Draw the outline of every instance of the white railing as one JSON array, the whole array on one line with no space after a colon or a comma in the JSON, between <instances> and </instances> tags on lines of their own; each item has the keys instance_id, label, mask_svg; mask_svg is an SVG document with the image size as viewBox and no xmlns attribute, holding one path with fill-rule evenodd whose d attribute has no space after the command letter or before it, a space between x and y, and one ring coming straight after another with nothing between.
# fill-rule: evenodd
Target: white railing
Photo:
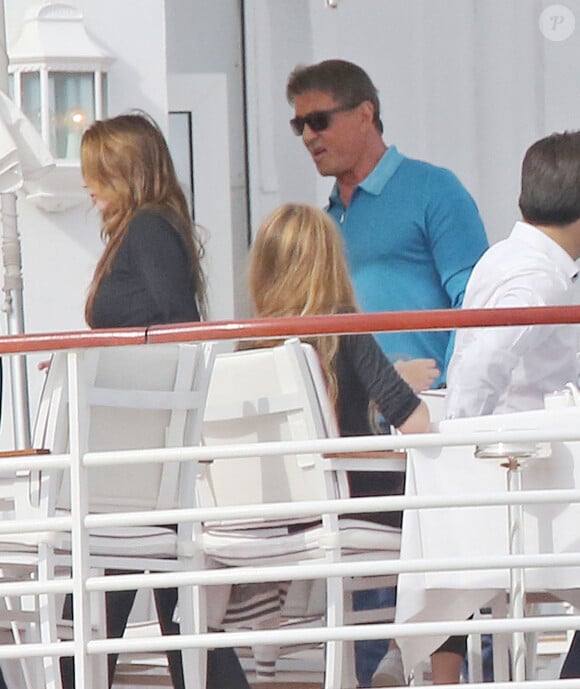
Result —
<instances>
[{"instance_id":1,"label":"white railing","mask_svg":"<svg viewBox=\"0 0 580 689\"><path fill-rule=\"evenodd\" d=\"M2 459L4 472L61 469L71 471L72 516L51 518L47 521L22 520L0 521L0 535L48 531L73 531L72 577L42 583L35 581L0 582L0 597L71 593L86 601L89 592L189 585L207 587L223 584L324 578L332 576L373 576L386 573L440 572L565 567L580 567L580 552L537 554L347 562L208 569L192 572L94 576L89 573L86 547L87 531L98 526L151 525L152 513L138 513L86 515L82 488L85 472L89 467L137 463L234 460L256 454L255 444L204 448L173 448L160 450L82 453L73 440L70 455L12 456ZM513 619L481 619L440 622L368 624L353 626L302 628L103 640L91 639L87 607L75 609L74 641L0 645L0 659L61 656L74 653L79 687L93 688L89 657L110 652L163 651L170 649L201 648L354 640L366 638L411 638L434 634L452 634L566 631L580 626L580 615L570 615ZM0 353L70 349L69 366L78 366L76 348L167 341L212 339L219 335L231 339L303 333L336 332L386 329L392 314L380 314L374 318L354 316L306 319L282 319L234 324L203 325L114 332L9 337L0 337ZM434 447L450 447L501 442L580 442L580 425L575 428L514 430L330 439L288 443L261 443L259 453L264 456L287 453L348 453L372 450L409 450ZM356 513L391 510L423 510L485 506L568 504L580 502L580 490L564 490L476 493L470 495L398 496L327 501L324 505L325 513ZM209 520L320 514L320 501L250 506L157 511L154 516L155 524L172 524L182 521L201 522ZM559 309L503 310L486 324L535 322L580 322L580 309ZM441 312L434 317L434 328L471 327L484 324L489 313ZM551 687L554 680L524 682L528 689ZM391 329L403 329L400 314L392 324ZM70 420L71 428L78 424L73 403ZM580 680L568 680L562 686L580 687ZM421 312L423 327L430 312ZM508 686L508 682L495 682L498 687ZM410 328L419 325L414 316Z\"/></svg>"}]
</instances>

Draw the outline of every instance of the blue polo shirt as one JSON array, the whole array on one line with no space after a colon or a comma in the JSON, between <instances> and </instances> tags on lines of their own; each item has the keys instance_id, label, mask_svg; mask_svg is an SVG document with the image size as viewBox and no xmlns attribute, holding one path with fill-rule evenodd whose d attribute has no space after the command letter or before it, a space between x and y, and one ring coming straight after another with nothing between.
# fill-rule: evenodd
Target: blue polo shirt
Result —
<instances>
[{"instance_id":1,"label":"blue polo shirt","mask_svg":"<svg viewBox=\"0 0 580 689\"><path fill-rule=\"evenodd\" d=\"M453 308L461 306L466 284L473 267L488 246L486 235L476 204L466 189L451 171L402 156L394 146L390 146L369 176L356 187L348 208L340 200L337 184L332 191L327 210L341 228L348 264L360 306L366 312ZM416 332L378 333L377 338L385 354L393 361L403 358L434 358L444 373L452 348L449 332ZM434 385L444 383L444 375Z\"/></svg>"}]
</instances>

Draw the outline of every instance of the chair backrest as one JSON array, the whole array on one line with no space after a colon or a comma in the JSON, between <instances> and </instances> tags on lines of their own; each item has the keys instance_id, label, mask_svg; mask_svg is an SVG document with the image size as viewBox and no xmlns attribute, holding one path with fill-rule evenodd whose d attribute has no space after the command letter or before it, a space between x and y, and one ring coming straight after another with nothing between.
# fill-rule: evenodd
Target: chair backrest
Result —
<instances>
[{"instance_id":1,"label":"chair backrest","mask_svg":"<svg viewBox=\"0 0 580 689\"><path fill-rule=\"evenodd\" d=\"M327 437L327 430L314 385L306 362L304 346L295 338L275 347L249 350L217 356L210 385L201 441L207 446L261 442L307 440ZM300 500L322 500L329 497L328 477L325 473L319 453L299 455L287 453L274 456L256 456L215 462L210 465L198 485L198 500L201 505L233 505L270 503Z\"/></svg>"},{"instance_id":2,"label":"chair backrest","mask_svg":"<svg viewBox=\"0 0 580 689\"><path fill-rule=\"evenodd\" d=\"M303 368L304 375L309 375L315 393L319 411L321 415L326 437L332 438L341 436L335 411L330 399L319 356L314 347L306 343L301 343L301 348L303 356L299 358L300 364Z\"/></svg>"},{"instance_id":3,"label":"chair backrest","mask_svg":"<svg viewBox=\"0 0 580 689\"><path fill-rule=\"evenodd\" d=\"M45 376L38 404L32 436L32 447L31 454L45 450L52 453L59 452L66 452L65 443L67 428L67 400L66 361L62 358L58 358ZM19 519L44 517L46 512L45 504L39 512L41 497L46 495L46 486L51 476L60 476L60 470L37 470L0 471L0 511L13 517L17 515Z\"/></svg>"},{"instance_id":4,"label":"chair backrest","mask_svg":"<svg viewBox=\"0 0 580 689\"><path fill-rule=\"evenodd\" d=\"M200 444L201 429L214 355L213 345L185 344L164 344L141 346L114 347L91 350L83 354L80 367L81 411L81 441L85 451L89 452L192 446ZM164 464L120 465L91 468L89 472L89 508L91 512L162 509L175 506L178 498L182 463L168 462ZM59 507L69 507L69 493L65 484L59 499Z\"/></svg>"},{"instance_id":5,"label":"chair backrest","mask_svg":"<svg viewBox=\"0 0 580 689\"><path fill-rule=\"evenodd\" d=\"M67 367L66 356L62 351L52 357L50 365L47 369L36 412L32 437L32 446L36 449L45 449L54 452L66 451L67 441L66 441L68 425L66 420L67 412Z\"/></svg>"}]
</instances>

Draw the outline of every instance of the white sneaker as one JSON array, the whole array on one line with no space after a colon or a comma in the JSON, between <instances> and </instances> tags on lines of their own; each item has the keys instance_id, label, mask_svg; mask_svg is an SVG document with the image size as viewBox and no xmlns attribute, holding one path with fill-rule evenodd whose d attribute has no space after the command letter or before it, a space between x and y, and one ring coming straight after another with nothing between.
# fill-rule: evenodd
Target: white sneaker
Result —
<instances>
[{"instance_id":1,"label":"white sneaker","mask_svg":"<svg viewBox=\"0 0 580 689\"><path fill-rule=\"evenodd\" d=\"M399 687L408 686L404 674L401 652L398 646L391 644L388 651L380 662L373 676L371 684L372 687Z\"/></svg>"}]
</instances>

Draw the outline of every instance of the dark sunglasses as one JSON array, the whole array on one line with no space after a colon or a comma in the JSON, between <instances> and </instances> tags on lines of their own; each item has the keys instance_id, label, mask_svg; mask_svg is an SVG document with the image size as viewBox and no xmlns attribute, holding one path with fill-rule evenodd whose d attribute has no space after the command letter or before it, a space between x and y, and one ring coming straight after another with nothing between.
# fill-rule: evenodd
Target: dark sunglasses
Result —
<instances>
[{"instance_id":1,"label":"dark sunglasses","mask_svg":"<svg viewBox=\"0 0 580 689\"><path fill-rule=\"evenodd\" d=\"M320 132L326 130L331 124L332 115L341 112L352 110L358 106L348 105L346 106L339 106L333 109L314 111L302 117L296 117L290 120L290 125L293 131L296 136L302 136L306 124L315 132Z\"/></svg>"}]
</instances>

